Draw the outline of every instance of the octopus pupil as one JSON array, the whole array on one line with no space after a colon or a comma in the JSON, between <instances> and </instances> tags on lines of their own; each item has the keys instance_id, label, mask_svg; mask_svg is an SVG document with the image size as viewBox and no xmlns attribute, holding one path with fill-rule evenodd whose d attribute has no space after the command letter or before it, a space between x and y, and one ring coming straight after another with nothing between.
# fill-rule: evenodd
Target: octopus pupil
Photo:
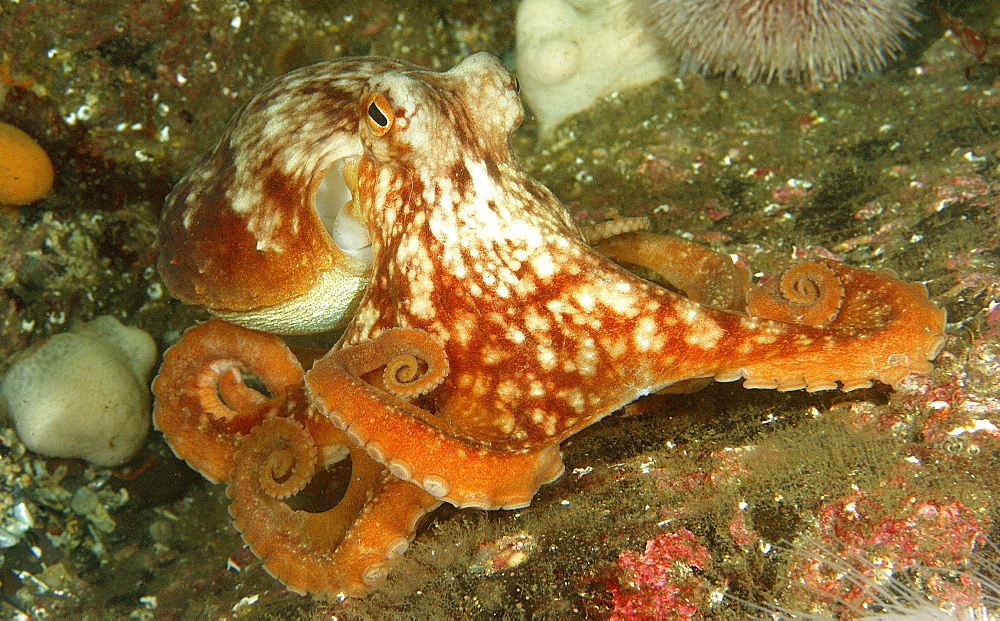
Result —
<instances>
[{"instance_id":1,"label":"octopus pupil","mask_svg":"<svg viewBox=\"0 0 1000 621\"><path fill-rule=\"evenodd\" d=\"M377 124L381 127L387 127L388 123L387 117L383 114L374 101L370 105L368 111L369 117Z\"/></svg>"}]
</instances>

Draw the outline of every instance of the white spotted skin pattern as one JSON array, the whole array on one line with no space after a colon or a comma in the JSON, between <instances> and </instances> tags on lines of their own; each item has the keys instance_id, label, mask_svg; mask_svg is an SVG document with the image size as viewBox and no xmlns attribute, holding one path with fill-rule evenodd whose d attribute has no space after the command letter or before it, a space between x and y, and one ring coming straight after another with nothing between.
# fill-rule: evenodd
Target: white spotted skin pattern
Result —
<instances>
[{"instance_id":1,"label":"white spotted skin pattern","mask_svg":"<svg viewBox=\"0 0 1000 621\"><path fill-rule=\"evenodd\" d=\"M348 346L373 338L395 326L428 330L444 346L450 366L448 378L419 404L447 423L447 434L491 450L514 451L557 442L638 397L685 379L720 375L730 380L743 376L761 386L778 381L756 376L753 361L833 349L839 342L857 336L859 329L827 334L821 329L758 319L705 307L629 274L589 248L555 196L519 168L507 140L523 116L512 78L495 58L480 53L444 74L418 71L383 74L372 79L365 94L380 93L391 106L396 123L381 137L362 124L361 138L366 152L359 164L358 196L373 237L375 269L369 288L340 345Z\"/></svg>"}]
</instances>

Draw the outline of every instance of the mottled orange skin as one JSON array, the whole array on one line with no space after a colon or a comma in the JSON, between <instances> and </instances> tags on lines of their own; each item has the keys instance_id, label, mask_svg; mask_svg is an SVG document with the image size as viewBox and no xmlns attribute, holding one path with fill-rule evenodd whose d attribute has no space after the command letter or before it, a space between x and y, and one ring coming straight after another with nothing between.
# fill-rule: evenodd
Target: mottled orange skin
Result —
<instances>
[{"instance_id":1,"label":"mottled orange skin","mask_svg":"<svg viewBox=\"0 0 1000 621\"><path fill-rule=\"evenodd\" d=\"M29 204L43 198L51 189L54 179L54 168L48 155L42 147L25 132L7 123L0 122L0 205L20 206Z\"/></svg>"},{"instance_id":2,"label":"mottled orange skin","mask_svg":"<svg viewBox=\"0 0 1000 621\"><path fill-rule=\"evenodd\" d=\"M374 268L371 280L340 342L298 381L292 377L272 384L256 363L267 351L287 360L280 341L254 337L249 349L240 344L258 334L215 321L190 330L176 348L210 344L205 357L176 374L182 356L167 355L163 372L173 390L194 395L179 408L157 381L157 423L171 443L201 434L215 446L236 445L228 481L235 523L274 574L293 590L325 595L360 595L383 579L391 561L405 550L420 517L443 500L460 507L511 508L527 506L540 486L562 473L559 442L638 397L694 379L743 380L749 388L854 390L880 380L894 385L911 372L926 372L943 341L944 317L919 285L902 283L890 273L869 271L829 261L805 263L743 303L738 299L747 286L742 273L710 267L701 278L723 273L721 288L702 286L684 274L687 261L711 266L707 253L643 234L615 250L617 257L659 269L696 299L664 289L622 269L588 245L560 202L546 188L519 169L508 140L523 117L513 78L494 57L478 53L445 74L408 69L371 75L350 107L358 119L361 154L352 194L371 234ZM365 474L351 480L347 503L317 519L281 507L283 498L345 447ZM260 422L247 433L225 431L229 417L207 402L219 397L259 413ZM269 386L270 402L262 406L219 372L230 367L249 369ZM658 251L648 263L634 255L644 248ZM319 537L318 522L343 536Z\"/></svg>"}]
</instances>

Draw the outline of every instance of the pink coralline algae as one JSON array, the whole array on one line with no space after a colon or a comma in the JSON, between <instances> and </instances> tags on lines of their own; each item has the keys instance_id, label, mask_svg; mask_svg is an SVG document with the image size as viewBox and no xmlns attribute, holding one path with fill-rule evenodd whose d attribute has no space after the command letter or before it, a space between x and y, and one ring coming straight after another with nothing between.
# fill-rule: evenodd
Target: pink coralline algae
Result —
<instances>
[{"instance_id":1,"label":"pink coralline algae","mask_svg":"<svg viewBox=\"0 0 1000 621\"><path fill-rule=\"evenodd\" d=\"M614 608L611 618L632 620L674 618L692 618L708 599L709 585L699 576L712 564L712 557L706 548L697 542L693 533L685 528L675 532L662 534L647 541L644 554L629 549L619 554L617 563L621 573L618 584L612 586Z\"/></svg>"},{"instance_id":2,"label":"pink coralline algae","mask_svg":"<svg viewBox=\"0 0 1000 621\"><path fill-rule=\"evenodd\" d=\"M808 542L802 547L805 552L791 568L791 582L805 586L809 592L820 594L851 609L861 609L878 597L876 586L895 573L910 570L934 570L944 568L960 571L969 567L975 548L984 541L986 529L962 503L903 498L901 510L889 508L867 494L860 493L827 504L819 511L819 529L822 542ZM929 597L955 603L973 599L980 594L977 584L952 585L938 576L926 582ZM862 577L845 577L844 567L830 563L826 557L831 554L847 559L859 559L854 568Z\"/></svg>"}]
</instances>

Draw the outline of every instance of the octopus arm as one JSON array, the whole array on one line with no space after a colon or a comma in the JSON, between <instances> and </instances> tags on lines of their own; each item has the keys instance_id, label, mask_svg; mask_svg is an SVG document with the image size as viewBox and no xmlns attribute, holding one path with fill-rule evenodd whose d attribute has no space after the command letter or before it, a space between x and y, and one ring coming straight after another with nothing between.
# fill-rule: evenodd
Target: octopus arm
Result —
<instances>
[{"instance_id":1,"label":"octopus arm","mask_svg":"<svg viewBox=\"0 0 1000 621\"><path fill-rule=\"evenodd\" d=\"M615 260L648 268L659 274L672 286L680 290L689 298L706 306L735 311L745 311L747 293L750 289L749 270L737 267L728 256L686 240L642 231L630 231L596 241L594 248L603 254Z\"/></svg>"},{"instance_id":2,"label":"octopus arm","mask_svg":"<svg viewBox=\"0 0 1000 621\"><path fill-rule=\"evenodd\" d=\"M690 302L674 301L671 312L675 324L679 315L687 328L672 337L663 339L664 351L685 350L683 358L661 371L673 381L710 376L721 382L743 378L745 387L813 391L838 388L847 391L870 386L876 380L895 386L910 373L930 371L931 361L944 345L945 313L930 301L922 284L902 282L888 269L878 272L852 267L830 260L800 262L750 294L747 310L749 316L693 306Z\"/></svg>"},{"instance_id":3,"label":"octopus arm","mask_svg":"<svg viewBox=\"0 0 1000 621\"><path fill-rule=\"evenodd\" d=\"M306 376L307 389L320 411L329 417L356 444L363 447L373 459L386 465L397 478L415 483L433 496L456 506L490 509L525 507L541 485L557 478L564 471L557 443L552 442L515 452L491 450L456 433L449 433L448 422L404 399L417 396L436 387L447 373L447 360L443 348L424 330L396 328L385 332L376 338L333 352L316 363ZM419 378L400 368L408 365L421 370ZM399 378L402 373L406 386L400 386Z\"/></svg>"},{"instance_id":4,"label":"octopus arm","mask_svg":"<svg viewBox=\"0 0 1000 621\"><path fill-rule=\"evenodd\" d=\"M240 439L264 418L304 400L301 387L303 371L295 357L277 336L241 328L216 318L187 330L178 343L166 351L160 370L151 387L155 398L153 418L156 428L162 432L173 452L212 482L226 481L233 464L233 454ZM251 377L260 380L267 395L249 386L245 380Z\"/></svg>"},{"instance_id":5,"label":"octopus arm","mask_svg":"<svg viewBox=\"0 0 1000 621\"><path fill-rule=\"evenodd\" d=\"M264 568L294 592L301 594L311 593L330 599L341 595L360 597L384 580L390 563L406 551L422 517L441 503L417 487L394 479L378 464L326 420L300 413L296 418L275 418L264 421L243 439L234 457L235 464L227 491L232 501L230 510L235 526L256 555L264 559ZM285 500L299 491L325 466L322 454L336 454L335 447L349 450L351 462L350 482L344 495L335 506L325 511L313 512L292 508Z\"/></svg>"}]
</instances>

